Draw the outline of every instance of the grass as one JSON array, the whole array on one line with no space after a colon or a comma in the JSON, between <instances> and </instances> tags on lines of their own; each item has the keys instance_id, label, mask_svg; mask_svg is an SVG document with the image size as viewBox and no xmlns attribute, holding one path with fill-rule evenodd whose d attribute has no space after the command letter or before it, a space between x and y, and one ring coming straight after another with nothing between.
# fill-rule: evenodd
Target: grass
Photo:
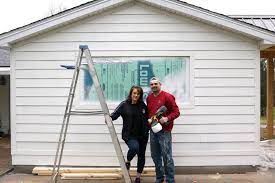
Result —
<instances>
[{"instance_id":1,"label":"grass","mask_svg":"<svg viewBox=\"0 0 275 183\"><path fill-rule=\"evenodd\" d=\"M267 134L267 129L265 128L261 130L261 140L266 140ZM267 116L262 116L260 117L261 125L266 125L267 124L266 117ZM275 126L275 107L273 107L273 123ZM273 136L273 139L275 139L275 133Z\"/></svg>"},{"instance_id":2,"label":"grass","mask_svg":"<svg viewBox=\"0 0 275 183\"><path fill-rule=\"evenodd\" d=\"M266 118L266 116L261 116L260 119L262 125L265 125L267 123ZM275 107L273 107L273 122L275 126Z\"/></svg>"}]
</instances>

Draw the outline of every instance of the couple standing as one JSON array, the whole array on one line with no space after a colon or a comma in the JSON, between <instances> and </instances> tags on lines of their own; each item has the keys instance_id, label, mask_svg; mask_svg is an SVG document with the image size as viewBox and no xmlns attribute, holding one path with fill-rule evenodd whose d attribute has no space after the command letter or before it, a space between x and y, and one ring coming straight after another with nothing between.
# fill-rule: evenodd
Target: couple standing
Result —
<instances>
[{"instance_id":1,"label":"couple standing","mask_svg":"<svg viewBox=\"0 0 275 183\"><path fill-rule=\"evenodd\" d=\"M167 183L175 183L174 175L175 173L174 163L172 155L172 142L171 131L173 127L173 121L180 115L178 106L176 104L174 96L166 92L161 90L161 83L159 79L153 76L150 81L150 86L152 93L147 98L147 107L143 101L143 92L142 88L138 86L134 86L131 88L127 99L119 104L119 105L111 115L112 120L116 120L120 116L123 118L122 138L126 143L129 149L127 155L126 166L129 171L131 163L130 162L136 155L138 156L137 167L137 176L134 183L140 183L140 177L145 164L145 156L146 146L148 141L149 131L148 118L152 117L161 106L165 106L167 110L159 121L162 126L162 130L155 134L151 129L150 132L150 138L151 156L155 165L156 177L156 183L163 183L165 177ZM164 162L164 166L162 165L162 161Z\"/></svg>"}]
</instances>

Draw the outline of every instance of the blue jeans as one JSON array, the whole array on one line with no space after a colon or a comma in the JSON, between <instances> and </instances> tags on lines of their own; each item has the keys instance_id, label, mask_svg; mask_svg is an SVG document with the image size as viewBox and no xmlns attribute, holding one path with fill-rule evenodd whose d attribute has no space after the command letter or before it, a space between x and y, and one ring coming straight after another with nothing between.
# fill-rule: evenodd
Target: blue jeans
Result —
<instances>
[{"instance_id":1,"label":"blue jeans","mask_svg":"<svg viewBox=\"0 0 275 183\"><path fill-rule=\"evenodd\" d=\"M129 149L127 155L127 160L130 161L137 155L138 156L137 167L137 172L141 174L144 168L145 162L145 153L148 140L148 137L145 137L141 139L133 138L129 138L129 139L126 143Z\"/></svg>"},{"instance_id":2,"label":"blue jeans","mask_svg":"<svg viewBox=\"0 0 275 183\"><path fill-rule=\"evenodd\" d=\"M163 131L163 130L157 133L155 133L150 130L150 137L151 155L155 165L156 177L156 183L160 183L164 179L164 175L165 173L166 181L168 183L174 183L175 181L174 177L175 171L174 163L172 155L172 141L171 132L167 132ZM162 163L162 159L164 163L164 168L162 164Z\"/></svg>"}]
</instances>

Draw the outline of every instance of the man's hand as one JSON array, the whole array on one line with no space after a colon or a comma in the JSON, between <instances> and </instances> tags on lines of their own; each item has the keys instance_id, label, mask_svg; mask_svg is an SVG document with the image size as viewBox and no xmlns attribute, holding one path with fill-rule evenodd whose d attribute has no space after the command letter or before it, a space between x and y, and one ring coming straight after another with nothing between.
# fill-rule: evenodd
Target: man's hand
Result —
<instances>
[{"instance_id":1,"label":"man's hand","mask_svg":"<svg viewBox=\"0 0 275 183\"><path fill-rule=\"evenodd\" d=\"M168 122L168 118L167 117L163 117L158 121L162 124L164 124Z\"/></svg>"}]
</instances>

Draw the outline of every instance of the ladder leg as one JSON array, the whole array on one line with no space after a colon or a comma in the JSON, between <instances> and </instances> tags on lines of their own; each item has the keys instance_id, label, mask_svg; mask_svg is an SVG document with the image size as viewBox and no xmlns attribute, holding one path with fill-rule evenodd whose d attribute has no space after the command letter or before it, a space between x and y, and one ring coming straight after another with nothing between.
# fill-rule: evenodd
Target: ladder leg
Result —
<instances>
[{"instance_id":1,"label":"ladder leg","mask_svg":"<svg viewBox=\"0 0 275 183\"><path fill-rule=\"evenodd\" d=\"M58 176L61 162L63 153L64 146L66 138L67 131L70 117L70 112L72 107L75 91L78 79L81 63L82 59L83 51L82 48L79 52L73 76L71 84L68 98L64 115L63 120L63 121L59 137L57 149L55 157L55 159L52 173L52 177L51 181L56 183L57 181ZM60 148L61 146L61 150ZM59 154L60 152L60 156ZM56 169L57 167L57 171Z\"/></svg>"},{"instance_id":2,"label":"ladder leg","mask_svg":"<svg viewBox=\"0 0 275 183\"><path fill-rule=\"evenodd\" d=\"M94 85L100 102L102 110L103 110L106 123L108 127L109 131L111 135L112 141L115 148L116 152L122 171L124 177L125 183L130 183L132 182L131 179L129 172L126 167L125 162L125 161L121 148L120 144L117 137L115 129L113 125L112 120L110 117L108 106L107 106L104 95L99 82L95 68L93 64L92 58L89 50L87 46L85 47L84 48L84 53L86 57L88 64L89 72L93 80Z\"/></svg>"}]
</instances>

